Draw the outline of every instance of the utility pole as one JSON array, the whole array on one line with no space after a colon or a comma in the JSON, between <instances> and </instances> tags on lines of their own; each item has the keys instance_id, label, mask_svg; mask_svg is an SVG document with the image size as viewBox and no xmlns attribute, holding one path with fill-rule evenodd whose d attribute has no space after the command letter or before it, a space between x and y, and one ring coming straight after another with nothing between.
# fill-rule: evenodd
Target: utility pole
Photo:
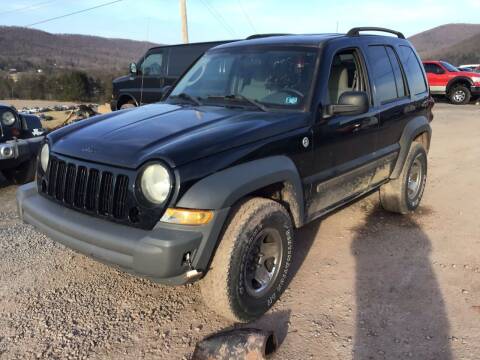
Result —
<instances>
[{"instance_id":1,"label":"utility pole","mask_svg":"<svg viewBox=\"0 0 480 360\"><path fill-rule=\"evenodd\" d=\"M182 39L185 44L189 42L188 34L187 15L186 0L180 0L180 12L182 24Z\"/></svg>"}]
</instances>

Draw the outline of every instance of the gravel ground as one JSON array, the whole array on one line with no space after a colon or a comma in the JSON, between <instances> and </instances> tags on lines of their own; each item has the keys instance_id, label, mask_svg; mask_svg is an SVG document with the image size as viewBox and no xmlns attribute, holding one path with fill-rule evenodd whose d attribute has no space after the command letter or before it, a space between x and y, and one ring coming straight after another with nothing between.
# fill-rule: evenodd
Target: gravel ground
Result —
<instances>
[{"instance_id":1,"label":"gravel ground","mask_svg":"<svg viewBox=\"0 0 480 360\"><path fill-rule=\"evenodd\" d=\"M378 196L374 194L298 231L293 270L295 274L287 291L271 312L250 326L275 330L282 344L274 359L480 359L480 204L480 107L439 104L435 107L434 134L429 160L429 180L422 205L416 213L405 217L388 214L379 208ZM125 359L132 358L189 359L196 342L208 334L234 326L213 313L203 304L197 285L170 288L124 274L57 245L17 219L14 198L16 188L0 180L0 359L53 358Z\"/></svg>"}]
</instances>

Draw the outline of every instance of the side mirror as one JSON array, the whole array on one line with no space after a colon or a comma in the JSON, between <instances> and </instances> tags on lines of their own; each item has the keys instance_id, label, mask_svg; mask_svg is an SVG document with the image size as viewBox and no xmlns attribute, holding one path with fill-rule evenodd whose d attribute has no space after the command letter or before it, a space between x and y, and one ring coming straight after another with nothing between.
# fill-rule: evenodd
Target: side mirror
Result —
<instances>
[{"instance_id":1,"label":"side mirror","mask_svg":"<svg viewBox=\"0 0 480 360\"><path fill-rule=\"evenodd\" d=\"M441 68L438 68L436 72L438 74L444 74L445 72L446 71Z\"/></svg>"},{"instance_id":2,"label":"side mirror","mask_svg":"<svg viewBox=\"0 0 480 360\"><path fill-rule=\"evenodd\" d=\"M137 75L137 68L136 63L131 62L129 66L129 70L131 75Z\"/></svg>"},{"instance_id":3,"label":"side mirror","mask_svg":"<svg viewBox=\"0 0 480 360\"><path fill-rule=\"evenodd\" d=\"M173 87L172 85L166 85L161 88L162 97L161 95L161 101L165 100L168 96Z\"/></svg>"},{"instance_id":4,"label":"side mirror","mask_svg":"<svg viewBox=\"0 0 480 360\"><path fill-rule=\"evenodd\" d=\"M331 116L334 115L357 115L362 114L368 112L369 108L369 101L368 96L366 92L356 91L347 91L342 94L339 99L337 104L329 105L326 110L326 114Z\"/></svg>"}]
</instances>

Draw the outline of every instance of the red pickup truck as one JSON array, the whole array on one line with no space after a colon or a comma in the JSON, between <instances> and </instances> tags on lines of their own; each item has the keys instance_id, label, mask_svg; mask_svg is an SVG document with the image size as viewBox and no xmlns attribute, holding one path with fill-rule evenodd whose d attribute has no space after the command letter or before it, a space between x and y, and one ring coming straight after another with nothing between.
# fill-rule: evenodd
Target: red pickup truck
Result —
<instances>
[{"instance_id":1,"label":"red pickup truck","mask_svg":"<svg viewBox=\"0 0 480 360\"><path fill-rule=\"evenodd\" d=\"M454 66L444 61L425 61L423 62L432 95L446 95L453 104L464 104L469 103L473 95L474 96L480 95L480 74L473 72L464 72L460 71Z\"/></svg>"}]
</instances>

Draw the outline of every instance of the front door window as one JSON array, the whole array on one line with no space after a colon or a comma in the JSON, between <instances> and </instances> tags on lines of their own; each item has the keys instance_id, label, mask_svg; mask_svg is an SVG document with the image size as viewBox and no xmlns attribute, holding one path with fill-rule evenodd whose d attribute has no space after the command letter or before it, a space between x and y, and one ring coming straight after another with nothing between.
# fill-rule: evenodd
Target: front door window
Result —
<instances>
[{"instance_id":1,"label":"front door window","mask_svg":"<svg viewBox=\"0 0 480 360\"><path fill-rule=\"evenodd\" d=\"M147 55L147 56L142 63L140 71L145 76L159 76L163 74L163 53L155 53Z\"/></svg>"}]
</instances>

